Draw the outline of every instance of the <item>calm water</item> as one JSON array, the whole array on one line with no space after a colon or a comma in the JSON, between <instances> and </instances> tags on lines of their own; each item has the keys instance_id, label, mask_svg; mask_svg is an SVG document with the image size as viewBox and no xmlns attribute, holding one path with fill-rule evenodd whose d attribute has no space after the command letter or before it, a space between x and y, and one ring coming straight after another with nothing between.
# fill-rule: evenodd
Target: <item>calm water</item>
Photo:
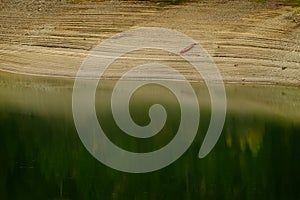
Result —
<instances>
[{"instance_id":1,"label":"calm water","mask_svg":"<svg viewBox=\"0 0 300 200\"><path fill-rule=\"evenodd\" d=\"M210 117L210 104L206 89L202 84L194 84L193 86L200 100L201 117L198 134L192 145L182 157L167 167L157 171L144 174L133 174L116 171L98 162L84 147L76 131L72 116L72 87L73 81L17 76L2 74L0 81L0 163L0 199L200 199L300 199L300 92L300 88L273 86L251 86L232 84L226 86L228 102L228 109L225 125L219 141L210 154L203 159L199 159L197 155L208 126ZM160 133L149 139L137 139L122 133L115 123L108 108L111 89L113 83L107 81L99 87L96 98L97 116L106 119L100 123L109 134L107 136L117 145L128 150L138 152L145 152L160 148L172 140L178 128L180 112L178 107L178 103L172 94L165 89L156 85L145 86L136 93L130 106L133 118L137 124L144 125L148 123L147 111L152 103L160 103L164 105L169 115L165 126Z\"/></svg>"}]
</instances>

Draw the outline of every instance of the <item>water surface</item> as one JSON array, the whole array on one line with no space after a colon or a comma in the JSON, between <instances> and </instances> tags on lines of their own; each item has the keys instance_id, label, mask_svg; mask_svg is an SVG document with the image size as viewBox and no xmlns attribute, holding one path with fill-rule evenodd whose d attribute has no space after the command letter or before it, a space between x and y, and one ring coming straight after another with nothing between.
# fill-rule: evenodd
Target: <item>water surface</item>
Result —
<instances>
[{"instance_id":1,"label":"water surface","mask_svg":"<svg viewBox=\"0 0 300 200\"><path fill-rule=\"evenodd\" d=\"M201 112L198 134L192 145L182 157L167 167L157 171L143 174L133 174L116 171L100 163L84 147L76 131L72 116L72 90L73 80L51 79L17 75L1 74L0 85L0 163L0 199L200 199L300 199L300 167L300 89L295 87L229 84L226 85L228 107L225 125L221 136L217 144L209 155L203 159L196 157L209 124L210 114L210 102L206 88L202 83L194 83L193 87L198 95ZM106 81L99 85L96 97L97 118L106 119L100 122L110 139L117 145L127 150L137 152L146 152L161 148L172 140L178 128L180 112L176 98L166 89L156 85L145 86L136 92L130 105L132 117L137 124L145 125L150 121L147 114L150 106L156 102L165 106L168 116L166 124L160 133L148 139L137 139L123 133L114 122L109 105L109 98L114 81Z\"/></svg>"}]
</instances>

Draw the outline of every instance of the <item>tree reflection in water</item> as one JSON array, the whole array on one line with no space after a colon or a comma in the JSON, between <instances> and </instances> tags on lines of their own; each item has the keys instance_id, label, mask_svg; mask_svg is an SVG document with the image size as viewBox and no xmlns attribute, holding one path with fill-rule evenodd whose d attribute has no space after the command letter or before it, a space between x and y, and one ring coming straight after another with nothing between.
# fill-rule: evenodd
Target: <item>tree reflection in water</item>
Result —
<instances>
[{"instance_id":1,"label":"tree reflection in water","mask_svg":"<svg viewBox=\"0 0 300 200\"><path fill-rule=\"evenodd\" d=\"M0 199L196 199L200 198L212 199L296 199L300 197L298 186L300 185L300 122L279 115L251 110L238 112L234 109L229 109L222 135L216 146L208 156L202 159L198 159L197 155L209 123L210 115L208 108L201 109L201 119L199 132L194 142L183 156L169 166L158 171L144 174L132 174L116 171L103 165L91 156L84 147L77 134L72 117L71 106L71 90L64 88L51 91L47 90L27 88L15 89L15 93L4 87L1 91L2 96L0 110L0 164ZM109 136L112 141L130 150L147 151L152 147L161 147L171 140L178 127L179 113L172 105L166 110L174 113L160 135L148 141L141 145L135 140L112 135ZM133 105L135 120L143 122L147 107L143 108L138 105ZM113 134L119 131L110 117L104 123L106 128ZM232 101L229 89L228 102ZM166 103L163 98L159 96L162 103ZM151 99L147 103L153 103Z\"/></svg>"}]
</instances>

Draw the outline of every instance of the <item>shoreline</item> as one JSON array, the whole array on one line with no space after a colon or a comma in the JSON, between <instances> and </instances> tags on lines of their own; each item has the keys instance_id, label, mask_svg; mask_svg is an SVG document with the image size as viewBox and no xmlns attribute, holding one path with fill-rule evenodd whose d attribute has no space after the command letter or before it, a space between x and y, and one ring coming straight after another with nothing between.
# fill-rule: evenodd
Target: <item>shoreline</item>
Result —
<instances>
[{"instance_id":1,"label":"shoreline","mask_svg":"<svg viewBox=\"0 0 300 200\"><path fill-rule=\"evenodd\" d=\"M71 77L56 75L47 75L33 74L18 72L7 71L0 69L0 77L3 76L19 76L19 78L23 78L27 79L34 78L41 80L53 79L57 80L74 82L76 78L77 77ZM275 86L281 87L300 88L300 84L290 83L275 82L261 81L243 81L227 80L223 80L224 85L238 85L259 86L266 86L277 87ZM157 80L175 82L180 82L184 80L174 79L166 79L158 77L156 77L158 78L153 80ZM204 84L206 83L202 80L187 80L192 84ZM110 78L102 78L99 80L106 81L117 81L120 79L112 77ZM144 79L135 79L119 80L122 81L141 81L150 80L146 78ZM95 79L93 78L88 78L93 80Z\"/></svg>"},{"instance_id":2,"label":"shoreline","mask_svg":"<svg viewBox=\"0 0 300 200\"><path fill-rule=\"evenodd\" d=\"M13 109L20 109L27 113L34 113L38 115L50 115L54 117L61 116L62 112L72 113L71 107L72 103L72 95L74 84L74 80L51 77L29 76L0 72L0 95L4 97L0 101L1 106L9 105ZM298 86L290 86L265 84L247 83L228 83L224 83L226 93L227 109L229 113L253 113L257 114L264 113L270 116L278 116L282 119L287 119L299 123L299 113L297 109L300 105L300 95ZM201 109L210 109L210 100L208 91L205 83L201 82L190 82L199 99L199 105ZM97 89L97 95L103 94L102 91L106 94L113 90L115 85L115 80L102 80ZM153 96L153 91L149 90L143 90L143 97L147 99L152 98L161 98L158 96ZM185 92L187 99L190 95ZM175 84L181 84L178 82Z\"/></svg>"}]
</instances>

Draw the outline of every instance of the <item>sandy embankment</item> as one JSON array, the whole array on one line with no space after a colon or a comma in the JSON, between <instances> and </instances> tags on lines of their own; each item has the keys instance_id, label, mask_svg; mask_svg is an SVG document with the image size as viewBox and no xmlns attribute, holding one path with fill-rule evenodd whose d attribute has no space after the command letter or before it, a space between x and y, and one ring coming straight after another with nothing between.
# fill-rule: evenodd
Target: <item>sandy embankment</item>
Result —
<instances>
[{"instance_id":1,"label":"sandy embankment","mask_svg":"<svg viewBox=\"0 0 300 200\"><path fill-rule=\"evenodd\" d=\"M296 8L291 7L242 1L199 3L188 3L181 5L163 7L153 3L137 2L92 2L76 3L37 1L33 1L29 4L6 0L1 3L0 18L0 70L4 71L42 76L74 77L82 62L92 48L105 39L110 37L117 33L136 27L163 27L177 30L197 40L210 54L217 65L223 77L226 82L248 82L296 85L300 85L300 25L295 19ZM142 58L146 61L153 59L174 63L174 56L162 55L154 52L151 58L141 52L127 56L124 62L130 63ZM184 69L186 77L196 81L200 78ZM106 77L115 78L119 76L120 70L112 70Z\"/></svg>"}]
</instances>

